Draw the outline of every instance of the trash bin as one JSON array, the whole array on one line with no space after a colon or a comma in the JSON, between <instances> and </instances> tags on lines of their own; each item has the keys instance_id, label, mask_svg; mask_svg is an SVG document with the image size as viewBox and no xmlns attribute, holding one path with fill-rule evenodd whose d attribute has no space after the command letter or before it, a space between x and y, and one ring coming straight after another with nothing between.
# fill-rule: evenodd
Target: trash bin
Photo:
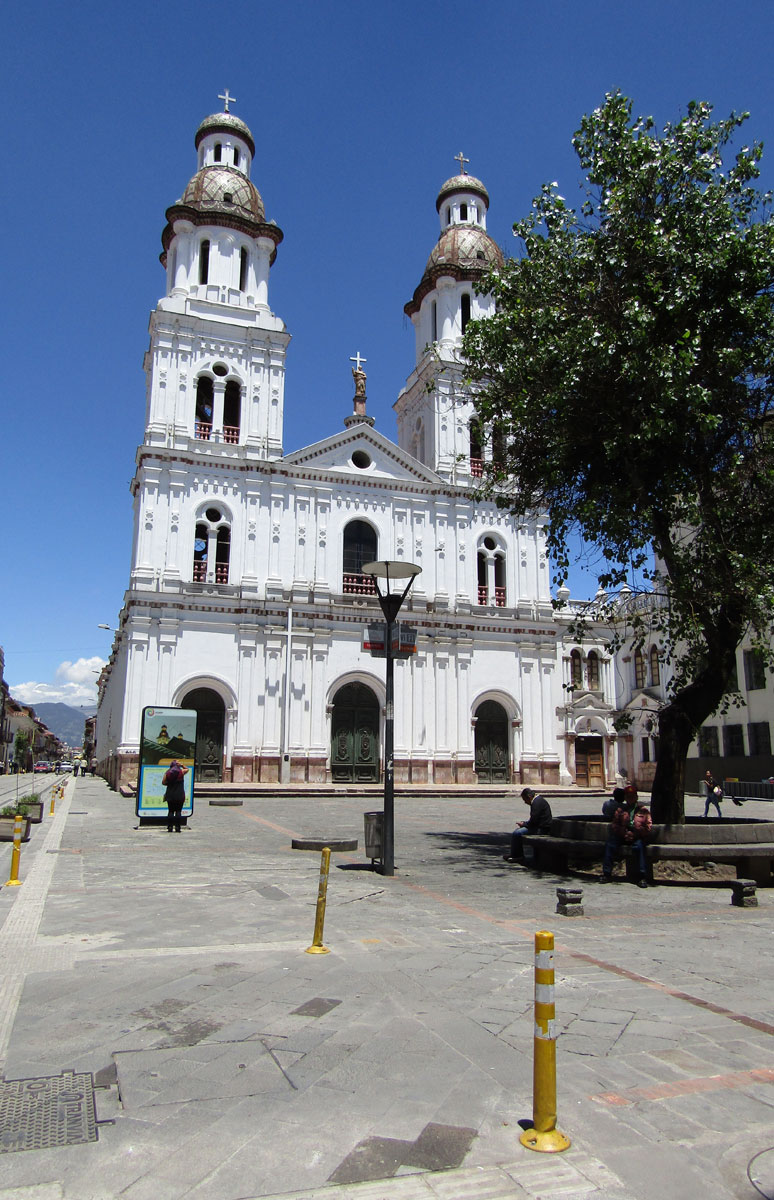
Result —
<instances>
[{"instance_id":1,"label":"trash bin","mask_svg":"<svg viewBox=\"0 0 774 1200\"><path fill-rule=\"evenodd\" d=\"M364 831L365 853L372 861L377 860L381 861L383 856L383 839L384 811L364 812Z\"/></svg>"}]
</instances>

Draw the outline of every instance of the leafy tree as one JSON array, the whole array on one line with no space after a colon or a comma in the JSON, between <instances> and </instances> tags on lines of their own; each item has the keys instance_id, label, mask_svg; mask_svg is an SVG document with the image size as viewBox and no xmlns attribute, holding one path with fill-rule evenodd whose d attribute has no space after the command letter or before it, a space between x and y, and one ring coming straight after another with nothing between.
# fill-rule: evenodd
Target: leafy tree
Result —
<instances>
[{"instance_id":1,"label":"leafy tree","mask_svg":"<svg viewBox=\"0 0 774 1200\"><path fill-rule=\"evenodd\" d=\"M757 187L762 146L754 143L732 153L730 142L749 114L713 121L709 104L692 102L685 117L658 134L651 119L632 119L631 101L616 92L582 122L572 141L585 175L583 204L576 213L551 184L544 186L529 215L513 227L524 251L481 283L496 298L496 315L469 325L463 342L479 420L505 448L486 483L501 505L518 514L543 506L549 515L548 534L560 584L567 577L571 535L579 532L606 560L599 582L606 589L622 588L633 568L647 580L649 598L626 606L626 635L641 645L655 627L673 671L670 694L659 719L660 750L651 803L657 821L682 821L685 757L700 725L725 703L740 640L750 634L770 663L774 604L774 460L770 425L774 356L774 234L769 197Z\"/></svg>"},{"instance_id":2,"label":"leafy tree","mask_svg":"<svg viewBox=\"0 0 774 1200\"><path fill-rule=\"evenodd\" d=\"M15 735L14 742L14 760L19 770L27 769L31 743L29 735L22 730L18 730Z\"/></svg>"}]
</instances>

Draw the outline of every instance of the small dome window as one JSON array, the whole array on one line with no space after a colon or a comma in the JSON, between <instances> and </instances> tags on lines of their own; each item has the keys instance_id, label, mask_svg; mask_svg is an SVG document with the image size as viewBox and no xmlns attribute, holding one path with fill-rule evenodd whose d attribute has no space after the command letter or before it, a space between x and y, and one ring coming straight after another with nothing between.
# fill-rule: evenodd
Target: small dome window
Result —
<instances>
[{"instance_id":1,"label":"small dome window","mask_svg":"<svg viewBox=\"0 0 774 1200\"><path fill-rule=\"evenodd\" d=\"M234 166L237 167L239 166L240 158L240 153L239 149L235 147L233 152L233 156Z\"/></svg>"},{"instance_id":2,"label":"small dome window","mask_svg":"<svg viewBox=\"0 0 774 1200\"><path fill-rule=\"evenodd\" d=\"M222 146L220 143L216 143L214 147L214 151L213 156L215 162L221 162L222 158Z\"/></svg>"},{"instance_id":3,"label":"small dome window","mask_svg":"<svg viewBox=\"0 0 774 1200\"><path fill-rule=\"evenodd\" d=\"M223 196L224 203L229 204L233 204L233 193L229 192L225 192Z\"/></svg>"},{"instance_id":4,"label":"small dome window","mask_svg":"<svg viewBox=\"0 0 774 1200\"><path fill-rule=\"evenodd\" d=\"M468 221L468 205L465 203L461 203L460 208L460 221Z\"/></svg>"}]
</instances>

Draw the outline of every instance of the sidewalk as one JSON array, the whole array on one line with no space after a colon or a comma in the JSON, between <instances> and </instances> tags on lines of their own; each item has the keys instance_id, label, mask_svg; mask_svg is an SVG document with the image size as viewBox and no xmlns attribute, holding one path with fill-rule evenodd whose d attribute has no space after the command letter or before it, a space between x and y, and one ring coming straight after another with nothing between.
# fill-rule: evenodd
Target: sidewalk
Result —
<instances>
[{"instance_id":1,"label":"sidewalk","mask_svg":"<svg viewBox=\"0 0 774 1200\"><path fill-rule=\"evenodd\" d=\"M251 797L237 808L198 803L190 831L135 829L134 806L97 779L68 779L65 797L22 849L21 888L0 888L0 1109L0 1150L14 1145L15 1080L38 1080L50 1121L37 1138L41 1147L0 1153L1 1200L248 1200L262 1196L366 1200L483 1200L488 1197L700 1200L774 1195L774 1137L773 890L758 890L759 909L732 909L727 887L666 885L644 891L583 878L585 918L556 916L556 879L504 863L514 804L475 796L396 803L396 877L372 874L363 851L333 856L324 937L329 955L306 955L313 933L320 855L290 850L295 835L363 836L362 798ZM532 1114L533 933L546 927L556 933L559 1126L573 1141L562 1155L539 1155L520 1147L519 1122ZM582 801L556 798L554 814L584 808ZM9 878L10 846L1 844L0 883ZM746 804L742 815L770 817L771 805ZM90 1119L91 1077L95 1083L96 1128Z\"/></svg>"}]
</instances>

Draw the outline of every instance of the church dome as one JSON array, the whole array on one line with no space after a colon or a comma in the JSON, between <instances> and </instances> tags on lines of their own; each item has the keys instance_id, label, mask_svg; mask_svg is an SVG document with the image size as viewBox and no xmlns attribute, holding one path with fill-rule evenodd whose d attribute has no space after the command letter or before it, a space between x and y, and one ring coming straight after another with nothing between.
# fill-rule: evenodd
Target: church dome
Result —
<instances>
[{"instance_id":1,"label":"church dome","mask_svg":"<svg viewBox=\"0 0 774 1200\"><path fill-rule=\"evenodd\" d=\"M255 144L250 129L241 119L231 113L221 112L207 117L202 121L197 131L195 139L195 145L197 150L202 139L209 134L216 133L234 134L240 138L247 144L251 155L255 156Z\"/></svg>"},{"instance_id":2,"label":"church dome","mask_svg":"<svg viewBox=\"0 0 774 1200\"><path fill-rule=\"evenodd\" d=\"M262 198L250 179L241 172L226 166L207 166L196 172L177 204L193 208L202 213L237 215L256 222L265 222L265 212Z\"/></svg>"},{"instance_id":3,"label":"church dome","mask_svg":"<svg viewBox=\"0 0 774 1200\"><path fill-rule=\"evenodd\" d=\"M450 178L443 184L439 192L436 203L436 208L439 212L445 199L460 192L472 193L482 197L488 209L489 201L489 195L484 184L474 176L466 174L461 174Z\"/></svg>"},{"instance_id":4,"label":"church dome","mask_svg":"<svg viewBox=\"0 0 774 1200\"><path fill-rule=\"evenodd\" d=\"M443 276L450 276L459 281L475 281L490 269L504 266L504 257L499 245L483 230L475 225L450 225L442 234L429 256L422 279L411 301L405 305L404 310L409 317L418 311L424 298L435 286L438 279ZM442 189L441 196L450 194ZM472 179L469 175L457 178Z\"/></svg>"}]
</instances>

